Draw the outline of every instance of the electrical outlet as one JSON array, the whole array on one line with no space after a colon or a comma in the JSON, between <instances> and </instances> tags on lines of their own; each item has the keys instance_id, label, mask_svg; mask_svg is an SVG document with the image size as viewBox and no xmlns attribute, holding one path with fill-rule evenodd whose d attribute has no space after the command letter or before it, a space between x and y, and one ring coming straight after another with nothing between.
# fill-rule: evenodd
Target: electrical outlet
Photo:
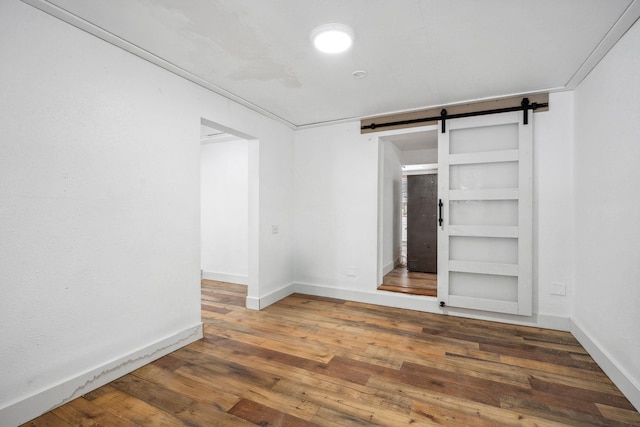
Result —
<instances>
[{"instance_id":1,"label":"electrical outlet","mask_svg":"<svg viewBox=\"0 0 640 427\"><path fill-rule=\"evenodd\" d=\"M356 277L357 276L356 271L356 266L348 266L347 269L347 276L354 277Z\"/></svg>"},{"instance_id":2,"label":"electrical outlet","mask_svg":"<svg viewBox=\"0 0 640 427\"><path fill-rule=\"evenodd\" d=\"M551 284L551 294L553 295L566 296L566 285L563 283L557 282L555 282Z\"/></svg>"},{"instance_id":3,"label":"electrical outlet","mask_svg":"<svg viewBox=\"0 0 640 427\"><path fill-rule=\"evenodd\" d=\"M279 233L279 229L278 225L272 225L272 234L277 234Z\"/></svg>"}]
</instances>

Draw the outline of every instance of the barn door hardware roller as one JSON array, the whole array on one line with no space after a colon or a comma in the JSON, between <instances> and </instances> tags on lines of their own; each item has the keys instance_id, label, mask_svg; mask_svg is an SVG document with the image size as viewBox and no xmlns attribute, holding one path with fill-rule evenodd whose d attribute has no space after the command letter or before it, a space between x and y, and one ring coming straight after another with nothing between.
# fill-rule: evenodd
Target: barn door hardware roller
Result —
<instances>
[{"instance_id":1,"label":"barn door hardware roller","mask_svg":"<svg viewBox=\"0 0 640 427\"><path fill-rule=\"evenodd\" d=\"M446 120L468 117L478 116L517 111L523 111L523 124L528 126L528 114L529 110L535 110L539 108L548 107L548 102L540 103L530 103L529 99L525 97L521 101L520 106L507 107L503 108L476 111L454 114L448 114L446 109L442 109L439 116L435 116L408 120L390 122L377 124L373 123L367 125L361 126L361 130L368 129L373 130L379 128L414 124L426 122L432 122L441 120L441 132L446 133Z\"/></svg>"}]
</instances>

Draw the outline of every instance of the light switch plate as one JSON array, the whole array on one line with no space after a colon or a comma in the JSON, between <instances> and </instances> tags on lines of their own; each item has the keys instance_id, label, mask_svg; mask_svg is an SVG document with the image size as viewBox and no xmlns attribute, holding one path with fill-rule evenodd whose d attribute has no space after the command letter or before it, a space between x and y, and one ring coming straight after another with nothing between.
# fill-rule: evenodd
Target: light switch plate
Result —
<instances>
[{"instance_id":1,"label":"light switch plate","mask_svg":"<svg viewBox=\"0 0 640 427\"><path fill-rule=\"evenodd\" d=\"M554 282L553 284L552 282L551 294L553 295L566 296L566 285L563 283L558 282Z\"/></svg>"}]
</instances>

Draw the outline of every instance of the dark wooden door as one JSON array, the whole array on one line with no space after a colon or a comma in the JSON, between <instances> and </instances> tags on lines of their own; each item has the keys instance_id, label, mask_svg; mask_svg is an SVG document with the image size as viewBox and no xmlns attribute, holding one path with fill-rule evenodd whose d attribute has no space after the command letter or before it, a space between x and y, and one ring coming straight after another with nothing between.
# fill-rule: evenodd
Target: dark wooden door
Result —
<instances>
[{"instance_id":1,"label":"dark wooden door","mask_svg":"<svg viewBox=\"0 0 640 427\"><path fill-rule=\"evenodd\" d=\"M409 271L414 271L432 273L437 273L437 219L438 187L437 174L429 174L427 175L408 175L407 180L407 265Z\"/></svg>"}]
</instances>

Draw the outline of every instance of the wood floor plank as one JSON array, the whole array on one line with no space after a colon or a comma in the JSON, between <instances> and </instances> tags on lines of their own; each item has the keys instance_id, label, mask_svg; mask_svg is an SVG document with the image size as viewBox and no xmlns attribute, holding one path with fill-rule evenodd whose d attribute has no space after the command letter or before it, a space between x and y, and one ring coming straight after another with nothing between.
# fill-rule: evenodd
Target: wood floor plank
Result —
<instances>
[{"instance_id":1,"label":"wood floor plank","mask_svg":"<svg viewBox=\"0 0 640 427\"><path fill-rule=\"evenodd\" d=\"M256 345L269 349L285 353L294 353L303 358L320 362L325 363L331 359L332 355L327 352L325 347L312 341L307 341L303 342L290 340L287 342L286 337L282 336L271 335L269 339L265 339L259 336L253 335L248 329L234 324L228 323L223 327L208 325L208 331L218 336L249 344Z\"/></svg>"},{"instance_id":2,"label":"wood floor plank","mask_svg":"<svg viewBox=\"0 0 640 427\"><path fill-rule=\"evenodd\" d=\"M342 333L331 328L331 333L327 334L319 333L321 327L317 324L306 326L300 324L293 326L289 325L282 316L274 316L269 313L264 313L260 318L252 319L237 313L227 316L225 319L234 323L244 325L249 327L251 331L271 333L275 336L281 336L288 340L295 338L301 341L305 341L312 337L314 342L327 346L359 352L366 350L368 344L365 337L348 333Z\"/></svg>"},{"instance_id":3,"label":"wood floor plank","mask_svg":"<svg viewBox=\"0 0 640 427\"><path fill-rule=\"evenodd\" d=\"M333 316L336 322L348 322L359 327L358 337L360 337L370 345L382 347L401 351L405 350L428 357L434 355L443 355L448 351L456 351L462 349L478 349L480 345L476 342L458 340L453 338L433 336L416 333L421 331L421 325L408 321L389 323L389 319L383 323L367 323L367 319L371 319L371 315L364 313L361 317L351 316L354 320L347 320L337 315ZM321 313L311 315L305 311L304 317L311 320L313 315L318 319L328 316ZM390 319L398 315L392 311L386 318ZM386 315L381 312L375 316L383 319ZM361 311L353 311L360 315ZM329 330L330 335L334 333Z\"/></svg>"},{"instance_id":4,"label":"wood floor plank","mask_svg":"<svg viewBox=\"0 0 640 427\"><path fill-rule=\"evenodd\" d=\"M248 363L278 363L284 366L292 368L302 368L313 372L324 373L326 369L326 364L301 357L241 342L236 341L229 339L225 339L212 344L203 342L198 346L193 346L190 348L207 354L213 351L222 358L227 357L231 360L248 361ZM360 381L357 376L355 381Z\"/></svg>"},{"instance_id":5,"label":"wood floor plank","mask_svg":"<svg viewBox=\"0 0 640 427\"><path fill-rule=\"evenodd\" d=\"M230 341L216 347L216 353L223 358L228 357L243 365L259 366L261 371L279 378L295 377L299 381L305 383L310 377L317 378L323 378L329 382L334 378L338 382L345 382L359 384L366 384L370 375L352 369L346 370L340 366L336 366L332 363L324 364L303 359L298 361L292 360L291 356L284 355L254 347L246 346L239 347L237 343ZM210 351L204 348L205 352Z\"/></svg>"},{"instance_id":6,"label":"wood floor plank","mask_svg":"<svg viewBox=\"0 0 640 427\"><path fill-rule=\"evenodd\" d=\"M453 372L460 372L481 378L488 377L494 381L517 385L528 385L529 376L517 368L506 366L491 360L466 356L467 351L463 351L464 355L447 351L440 353L433 352L427 356L421 351L416 351L412 353L395 349L384 348L372 346L367 350L366 355L374 355L381 360L396 361L394 365L378 363L376 359L362 357L358 354L348 355L351 359L400 369L403 363L408 362L418 363Z\"/></svg>"},{"instance_id":7,"label":"wood floor plank","mask_svg":"<svg viewBox=\"0 0 640 427\"><path fill-rule=\"evenodd\" d=\"M336 412L345 414L346 416L364 420L371 424L376 425L394 426L406 424L412 424L416 421L410 415L406 405L399 405L396 398L392 401L366 393L353 392L353 388L358 385L347 385L336 392L327 392L327 388L309 383L305 384L295 383L284 380L277 385L278 389L285 390L289 394L311 400L323 408L329 408Z\"/></svg>"},{"instance_id":8,"label":"wood floor plank","mask_svg":"<svg viewBox=\"0 0 640 427\"><path fill-rule=\"evenodd\" d=\"M535 395L533 399L523 399L512 396L503 396L501 407L516 412L525 416L535 417L544 419L549 423L554 422L566 425L580 427L592 427L596 426L609 427L623 427L623 424L611 419L607 419L589 412L585 412L580 405L572 405L570 397L564 397L560 401L548 400L546 403L540 400Z\"/></svg>"},{"instance_id":9,"label":"wood floor plank","mask_svg":"<svg viewBox=\"0 0 640 427\"><path fill-rule=\"evenodd\" d=\"M376 327L409 332L413 333L421 330L420 326L414 324L394 321L392 318L387 317L382 314L369 313L362 311L343 309L352 303L348 302L341 306L327 310L323 303L309 298L305 298L301 301L295 301L301 297L295 294L280 302L283 303L279 305L299 308L300 304L304 304L305 311L314 309L331 318L352 322L358 324L372 325Z\"/></svg>"},{"instance_id":10,"label":"wood floor plank","mask_svg":"<svg viewBox=\"0 0 640 427\"><path fill-rule=\"evenodd\" d=\"M368 373L372 376L379 377L391 382L412 385L425 388L425 389L439 391L443 393L448 393L457 397L490 404L497 406L499 401L497 396L489 394L482 388L447 380L455 376L446 373L439 376L429 376L418 371L409 369L394 370L352 360L348 363L352 369Z\"/></svg>"},{"instance_id":11,"label":"wood floor plank","mask_svg":"<svg viewBox=\"0 0 640 427\"><path fill-rule=\"evenodd\" d=\"M52 412L69 424L75 426L88 426L111 425L121 427L132 427L136 425L133 421L119 417L108 410L98 405L94 402L81 397L53 410ZM110 386L106 386L102 388L106 393L114 389Z\"/></svg>"},{"instance_id":12,"label":"wood floor plank","mask_svg":"<svg viewBox=\"0 0 640 427\"><path fill-rule=\"evenodd\" d=\"M247 399L243 399L228 412L234 415L244 419L260 426L297 427L307 427L316 426L316 424L307 421L260 404Z\"/></svg>"},{"instance_id":13,"label":"wood floor plank","mask_svg":"<svg viewBox=\"0 0 640 427\"><path fill-rule=\"evenodd\" d=\"M588 381L611 383L603 372L599 370L595 371L581 367L575 367L555 364L553 361L543 361L527 358L527 354L522 354L520 358L509 355L500 354L500 359L502 363L513 366L545 372L552 373L569 378L579 378Z\"/></svg>"},{"instance_id":14,"label":"wood floor plank","mask_svg":"<svg viewBox=\"0 0 640 427\"><path fill-rule=\"evenodd\" d=\"M570 333L413 311L321 297L294 294L258 312L245 309L246 286L202 280L202 315L204 338L35 419L26 425L86 426L181 425L198 426L297 425L343 426L398 425L493 426L640 426L640 415Z\"/></svg>"},{"instance_id":15,"label":"wood floor plank","mask_svg":"<svg viewBox=\"0 0 640 427\"><path fill-rule=\"evenodd\" d=\"M383 390L411 398L413 402L411 413L421 420L426 420L438 425L467 426L459 421L456 425L455 419L468 419L469 414L475 415L479 421L473 421L476 425L489 426L500 426L504 425L515 426L554 426L567 424L558 423L534 416L525 417L520 413L491 405L450 395L419 386L391 382L379 377L373 376L368 385L373 388Z\"/></svg>"},{"instance_id":16,"label":"wood floor plank","mask_svg":"<svg viewBox=\"0 0 640 427\"><path fill-rule=\"evenodd\" d=\"M152 365L156 367L161 368L168 371L173 371L178 368L184 365L185 362L182 359L178 358L171 354L168 354L152 362Z\"/></svg>"},{"instance_id":17,"label":"wood floor plank","mask_svg":"<svg viewBox=\"0 0 640 427\"><path fill-rule=\"evenodd\" d=\"M591 371L600 371L596 363L591 361L578 361L571 357L570 353L523 344L518 345L512 344L480 343L480 350L496 353L506 356L518 357L536 361L549 363L562 366L578 368Z\"/></svg>"},{"instance_id":18,"label":"wood floor plank","mask_svg":"<svg viewBox=\"0 0 640 427\"><path fill-rule=\"evenodd\" d=\"M274 391L272 387L282 379L267 374L255 368L243 367L237 364L225 365L222 360L215 361L200 359L197 364L180 368L180 374L196 381L206 378L210 381L215 381L217 386L242 398L248 399L261 404L269 406L282 412L289 413L299 418L308 420L314 415L318 408L311 402Z\"/></svg>"},{"instance_id":19,"label":"wood floor plank","mask_svg":"<svg viewBox=\"0 0 640 427\"><path fill-rule=\"evenodd\" d=\"M596 405L601 413L606 419L615 421L621 423L631 425L640 425L640 413L632 409L624 409L617 407L612 407L604 404L596 403Z\"/></svg>"},{"instance_id":20,"label":"wood floor plank","mask_svg":"<svg viewBox=\"0 0 640 427\"><path fill-rule=\"evenodd\" d=\"M128 420L139 426L147 426L151 427L156 426L181 426L185 425L182 421L177 418L166 411L155 407L141 400L135 398L119 390L115 389L99 397L92 402L96 405L104 408L108 411L120 418Z\"/></svg>"},{"instance_id":21,"label":"wood floor plank","mask_svg":"<svg viewBox=\"0 0 640 427\"><path fill-rule=\"evenodd\" d=\"M194 395L186 396L182 387L179 392L165 387L156 387L157 383L146 380L136 375L128 375L112 382L113 387L139 400L171 414L186 425L209 425L213 426L238 425L248 425L241 419L237 419L224 404L220 404L211 393L206 393L206 387L199 387L203 392L203 396ZM185 384L189 379L184 379Z\"/></svg>"},{"instance_id":22,"label":"wood floor plank","mask_svg":"<svg viewBox=\"0 0 640 427\"><path fill-rule=\"evenodd\" d=\"M238 396L226 390L221 390L217 387L209 386L200 382L194 381L173 371L168 371L159 367L154 364L149 364L133 372L131 376L147 381L149 391L153 389L155 393L159 393L157 390L167 389L176 394L192 399L219 409L226 412L240 400ZM152 382L155 386L148 384Z\"/></svg>"},{"instance_id":23,"label":"wood floor plank","mask_svg":"<svg viewBox=\"0 0 640 427\"><path fill-rule=\"evenodd\" d=\"M536 427L543 426L548 427L559 426L566 426L566 424L551 421L535 417L527 416L514 412L499 411L487 406L479 408L468 407L470 406L434 404L416 401L412 408L412 414L418 418L423 417L433 422L438 425L450 427L488 427L527 426Z\"/></svg>"},{"instance_id":24,"label":"wood floor plank","mask_svg":"<svg viewBox=\"0 0 640 427\"><path fill-rule=\"evenodd\" d=\"M578 387L573 387L533 377L529 380L533 389L547 393L556 396L571 396L571 400L588 402L591 404L601 404L628 410L633 410L634 408L626 398L608 393L590 390Z\"/></svg>"},{"instance_id":25,"label":"wood floor plank","mask_svg":"<svg viewBox=\"0 0 640 427\"><path fill-rule=\"evenodd\" d=\"M203 302L201 305L201 308L203 312L212 312L224 314L228 314L228 313L232 312L232 310L225 308L213 305L214 304L207 304Z\"/></svg>"},{"instance_id":26,"label":"wood floor plank","mask_svg":"<svg viewBox=\"0 0 640 427\"><path fill-rule=\"evenodd\" d=\"M512 333L499 333L496 331L492 331L485 327L478 327L466 325L464 328L456 329L438 329L427 327L423 328L423 332L429 336L433 336L446 337L466 341L472 341L488 345L515 345L522 349L525 344L528 349L534 348L536 350L551 352L554 350L558 350L571 356L574 353L584 353L584 349L576 342L559 342L553 339L547 340L527 335L516 335Z\"/></svg>"},{"instance_id":27,"label":"wood floor plank","mask_svg":"<svg viewBox=\"0 0 640 427\"><path fill-rule=\"evenodd\" d=\"M531 378L536 378L558 384L599 392L606 393L616 396L623 397L622 393L615 386L608 378L600 373L595 373L591 376L585 376L584 372L579 370L562 368L558 373L554 365L542 364L542 369L535 369L541 367L537 364L533 367L529 367L527 361L516 359L519 363L505 363L500 359L500 355L493 353L476 352L463 355L459 354L448 353L446 357L453 358L462 358L469 361L467 366L472 367L477 365L482 366L486 363L496 365L497 369L505 373L512 372L519 373L522 377Z\"/></svg>"},{"instance_id":28,"label":"wood floor plank","mask_svg":"<svg viewBox=\"0 0 640 427\"><path fill-rule=\"evenodd\" d=\"M22 425L22 427L69 427L82 426L87 424L72 423L68 422L61 418L56 414L52 411L46 413L39 417L29 422Z\"/></svg>"},{"instance_id":29,"label":"wood floor plank","mask_svg":"<svg viewBox=\"0 0 640 427\"><path fill-rule=\"evenodd\" d=\"M335 410L328 407L322 407L315 416L312 421L318 425L323 426L365 426L369 427L373 425L368 419L358 415L351 415L339 410ZM426 424L411 424L417 426L428 425ZM434 426L438 424L430 424Z\"/></svg>"},{"instance_id":30,"label":"wood floor plank","mask_svg":"<svg viewBox=\"0 0 640 427\"><path fill-rule=\"evenodd\" d=\"M203 279L201 283L202 294L209 293L213 291L215 295L225 295L246 296L247 287L246 285L236 284L211 280ZM244 305L240 306L244 308Z\"/></svg>"}]
</instances>

